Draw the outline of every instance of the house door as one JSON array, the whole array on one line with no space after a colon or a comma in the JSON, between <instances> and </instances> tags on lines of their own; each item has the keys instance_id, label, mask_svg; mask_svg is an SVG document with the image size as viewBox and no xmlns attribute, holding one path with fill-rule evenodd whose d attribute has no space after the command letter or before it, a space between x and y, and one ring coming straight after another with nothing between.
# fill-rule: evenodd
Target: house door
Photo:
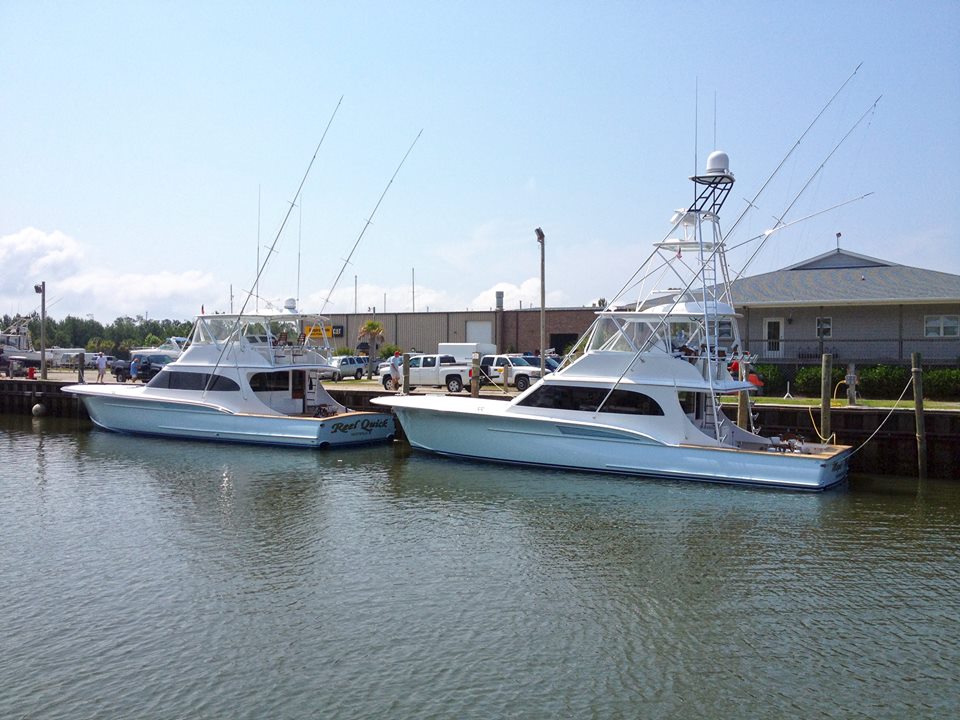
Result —
<instances>
[{"instance_id":1,"label":"house door","mask_svg":"<svg viewBox=\"0 0 960 720\"><path fill-rule=\"evenodd\" d=\"M784 324L782 318L766 318L764 321L765 353L765 357L778 358L783 357L783 328Z\"/></svg>"}]
</instances>

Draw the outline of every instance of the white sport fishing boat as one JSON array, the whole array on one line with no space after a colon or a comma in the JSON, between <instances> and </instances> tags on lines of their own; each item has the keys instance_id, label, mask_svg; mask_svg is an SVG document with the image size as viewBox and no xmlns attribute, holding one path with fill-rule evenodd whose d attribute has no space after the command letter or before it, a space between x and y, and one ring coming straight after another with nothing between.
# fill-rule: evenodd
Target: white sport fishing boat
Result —
<instances>
[{"instance_id":1,"label":"white sport fishing boat","mask_svg":"<svg viewBox=\"0 0 960 720\"><path fill-rule=\"evenodd\" d=\"M558 468L820 491L844 480L851 448L789 437L765 437L756 433L748 410L742 428L725 416L719 398L757 390L753 383L732 376L727 366L734 360L745 369L750 358L743 354L732 300L718 213L735 182L725 153L715 152L708 159L706 174L692 177L699 194L691 206L674 214L673 227L635 277L670 277L684 287L668 292L654 289L632 307L603 310L564 365L509 402L450 396L398 396L378 398L372 402L393 408L412 447L448 456Z\"/></svg>"},{"instance_id":2,"label":"white sport fishing boat","mask_svg":"<svg viewBox=\"0 0 960 720\"><path fill-rule=\"evenodd\" d=\"M334 370L328 363L329 346L324 329L328 318L297 312L294 300L288 300L281 311L198 316L185 349L146 385L137 388L119 384L78 384L63 389L81 397L93 422L106 429L119 432L168 437L315 448L387 441L395 435L395 419L387 412L352 411L332 398L320 383L320 374Z\"/></svg>"}]
</instances>

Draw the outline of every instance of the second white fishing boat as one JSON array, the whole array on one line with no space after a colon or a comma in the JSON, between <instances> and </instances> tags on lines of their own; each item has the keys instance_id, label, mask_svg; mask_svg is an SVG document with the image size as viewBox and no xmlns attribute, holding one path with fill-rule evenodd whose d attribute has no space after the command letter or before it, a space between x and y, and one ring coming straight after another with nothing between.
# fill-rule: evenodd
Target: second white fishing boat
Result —
<instances>
[{"instance_id":1,"label":"second white fishing boat","mask_svg":"<svg viewBox=\"0 0 960 720\"><path fill-rule=\"evenodd\" d=\"M725 152L711 154L705 174L692 177L699 195L691 206L674 214L673 227L635 277L661 277L684 286L676 291L652 290L632 307L603 310L564 365L509 402L450 396L400 396L377 398L372 402L393 408L412 447L444 455L546 467L821 491L844 480L851 448L793 437L764 437L754 431L751 417L745 417L742 428L725 416L719 398L757 389L753 383L731 375L729 364L746 365L750 359L741 350L718 216L734 182Z\"/></svg>"},{"instance_id":2,"label":"second white fishing boat","mask_svg":"<svg viewBox=\"0 0 960 720\"><path fill-rule=\"evenodd\" d=\"M319 376L334 369L328 364L329 348L325 330L327 318L299 313L290 299L282 310L239 315L221 314L198 316L188 344L176 360L166 365L145 387L112 384L78 384L63 389L81 397L94 424L109 430L144 435L313 448L387 441L395 436L395 419L387 412L352 411L332 398L322 386Z\"/></svg>"}]
</instances>

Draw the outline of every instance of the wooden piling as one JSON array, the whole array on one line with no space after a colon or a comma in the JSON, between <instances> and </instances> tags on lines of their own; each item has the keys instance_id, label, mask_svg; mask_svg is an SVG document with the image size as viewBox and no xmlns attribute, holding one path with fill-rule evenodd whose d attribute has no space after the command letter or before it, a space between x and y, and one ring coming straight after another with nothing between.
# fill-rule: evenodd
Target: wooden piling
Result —
<instances>
[{"instance_id":1,"label":"wooden piling","mask_svg":"<svg viewBox=\"0 0 960 720\"><path fill-rule=\"evenodd\" d=\"M918 474L919 479L925 479L927 475L927 455L925 425L923 402L923 389L922 378L921 355L918 351L911 354L912 372L912 379L914 392Z\"/></svg>"},{"instance_id":2,"label":"wooden piling","mask_svg":"<svg viewBox=\"0 0 960 720\"><path fill-rule=\"evenodd\" d=\"M857 380L855 363L848 363L845 380L847 387L847 402L849 406L856 406L856 386Z\"/></svg>"},{"instance_id":3,"label":"wooden piling","mask_svg":"<svg viewBox=\"0 0 960 720\"><path fill-rule=\"evenodd\" d=\"M748 430L752 427L750 417L751 411L748 391L741 390L738 394L737 426ZM749 367L744 358L738 361L738 379L741 381L745 380L749 372Z\"/></svg>"},{"instance_id":4,"label":"wooden piling","mask_svg":"<svg viewBox=\"0 0 960 720\"><path fill-rule=\"evenodd\" d=\"M472 352L472 366L471 381L470 385L471 389L471 396L475 398L479 397L480 379L480 352Z\"/></svg>"},{"instance_id":5,"label":"wooden piling","mask_svg":"<svg viewBox=\"0 0 960 720\"><path fill-rule=\"evenodd\" d=\"M830 412L832 392L831 393L832 375L832 355L828 353L822 354L821 381L821 424L820 435L824 442L828 441L831 434Z\"/></svg>"}]
</instances>

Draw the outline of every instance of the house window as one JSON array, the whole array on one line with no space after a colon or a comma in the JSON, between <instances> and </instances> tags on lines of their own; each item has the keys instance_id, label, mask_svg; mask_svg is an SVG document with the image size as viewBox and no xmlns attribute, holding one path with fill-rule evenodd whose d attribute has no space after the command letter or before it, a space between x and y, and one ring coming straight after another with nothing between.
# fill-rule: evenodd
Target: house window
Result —
<instances>
[{"instance_id":1,"label":"house window","mask_svg":"<svg viewBox=\"0 0 960 720\"><path fill-rule=\"evenodd\" d=\"M930 315L925 316L924 329L924 337L956 337L960 336L960 316L956 315Z\"/></svg>"},{"instance_id":2,"label":"house window","mask_svg":"<svg viewBox=\"0 0 960 720\"><path fill-rule=\"evenodd\" d=\"M823 339L832 338L832 317L817 317L816 321L817 337Z\"/></svg>"}]
</instances>

